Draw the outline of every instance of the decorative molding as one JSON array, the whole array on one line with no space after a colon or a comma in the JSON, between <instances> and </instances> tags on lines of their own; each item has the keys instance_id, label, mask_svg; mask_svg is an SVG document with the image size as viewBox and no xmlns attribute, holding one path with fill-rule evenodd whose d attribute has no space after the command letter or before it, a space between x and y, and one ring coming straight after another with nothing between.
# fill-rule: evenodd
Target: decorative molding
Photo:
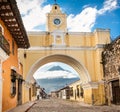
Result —
<instances>
[{"instance_id":1,"label":"decorative molding","mask_svg":"<svg viewBox=\"0 0 120 112\"><path fill-rule=\"evenodd\" d=\"M52 47L38 47L40 46L33 47L29 47L31 48L27 49L28 51L33 50L95 50L99 48L103 48L105 46L102 44L98 44L100 45L96 44L98 45L92 47L86 46L74 47L70 46L72 47L67 47L66 45L60 46L59 45L55 47L53 44L54 47L50 46Z\"/></svg>"},{"instance_id":2,"label":"decorative molding","mask_svg":"<svg viewBox=\"0 0 120 112\"><path fill-rule=\"evenodd\" d=\"M86 89L98 89L98 82L89 82L87 83L82 85L83 88Z\"/></svg>"},{"instance_id":3,"label":"decorative molding","mask_svg":"<svg viewBox=\"0 0 120 112\"><path fill-rule=\"evenodd\" d=\"M17 71L17 68L15 66L11 66L11 70Z\"/></svg>"},{"instance_id":4,"label":"decorative molding","mask_svg":"<svg viewBox=\"0 0 120 112\"><path fill-rule=\"evenodd\" d=\"M90 35L91 36L95 34L92 32L67 32L61 31L65 34L66 34L70 35L68 34L72 35ZM29 35L44 35L42 34L47 35L49 32L51 34L53 32L41 31L30 31L26 33ZM86 37L87 37L88 36L86 36ZM90 37L89 36L89 38L90 38Z\"/></svg>"}]
</instances>

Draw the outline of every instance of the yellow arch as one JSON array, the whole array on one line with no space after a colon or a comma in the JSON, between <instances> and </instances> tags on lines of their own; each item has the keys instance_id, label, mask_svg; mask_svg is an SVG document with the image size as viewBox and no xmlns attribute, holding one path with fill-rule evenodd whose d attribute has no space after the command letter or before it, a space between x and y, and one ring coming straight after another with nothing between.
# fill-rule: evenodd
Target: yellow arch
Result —
<instances>
[{"instance_id":1,"label":"yellow arch","mask_svg":"<svg viewBox=\"0 0 120 112\"><path fill-rule=\"evenodd\" d=\"M92 81L91 80L91 78L87 70L80 62L73 58L69 56L65 55L57 54L53 54L55 55L50 55L45 57L41 59L40 59L33 64L30 70L27 75L26 80L26 81L31 82L33 81L34 82L33 74L34 74L37 69L43 65L48 63L51 62L62 62L69 65L78 72L79 76L80 74L80 78L84 84L85 83Z\"/></svg>"}]
</instances>

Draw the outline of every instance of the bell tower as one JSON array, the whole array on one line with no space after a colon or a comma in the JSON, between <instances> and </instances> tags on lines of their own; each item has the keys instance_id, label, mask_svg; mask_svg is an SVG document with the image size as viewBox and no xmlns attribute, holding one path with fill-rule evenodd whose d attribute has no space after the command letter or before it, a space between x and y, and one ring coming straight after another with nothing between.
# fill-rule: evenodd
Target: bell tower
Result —
<instances>
[{"instance_id":1,"label":"bell tower","mask_svg":"<svg viewBox=\"0 0 120 112\"><path fill-rule=\"evenodd\" d=\"M67 31L67 21L66 17L67 19L66 14L62 13L58 4L56 4L56 0L54 5L53 5L51 10L50 13L47 14L47 24L46 22L47 27L46 27L48 32L55 32L53 31L57 30L65 32Z\"/></svg>"}]
</instances>

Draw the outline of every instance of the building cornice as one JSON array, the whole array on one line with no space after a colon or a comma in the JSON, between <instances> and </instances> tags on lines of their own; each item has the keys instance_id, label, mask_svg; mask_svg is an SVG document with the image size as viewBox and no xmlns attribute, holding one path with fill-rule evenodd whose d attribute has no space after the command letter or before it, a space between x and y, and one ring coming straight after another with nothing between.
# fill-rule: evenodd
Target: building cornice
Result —
<instances>
[{"instance_id":1,"label":"building cornice","mask_svg":"<svg viewBox=\"0 0 120 112\"><path fill-rule=\"evenodd\" d=\"M54 32L42 31L29 31L27 32L28 36L31 35L45 35L52 34ZM80 35L78 36L83 35L93 35L95 33L91 32L61 32L67 35ZM59 31L58 33L60 33Z\"/></svg>"},{"instance_id":2,"label":"building cornice","mask_svg":"<svg viewBox=\"0 0 120 112\"><path fill-rule=\"evenodd\" d=\"M86 89L90 89L90 88L94 89L98 89L98 82L89 82L87 83L82 85L83 88Z\"/></svg>"},{"instance_id":3,"label":"building cornice","mask_svg":"<svg viewBox=\"0 0 120 112\"><path fill-rule=\"evenodd\" d=\"M92 46L84 46L76 47L78 46L74 47L70 46L71 47L63 46L55 46L51 47L53 46L49 47L41 47L39 46L31 47L28 49L26 49L30 51L33 50L31 51L40 50L95 50L99 49L104 48L104 45L102 44L98 44L95 46L90 47Z\"/></svg>"}]
</instances>

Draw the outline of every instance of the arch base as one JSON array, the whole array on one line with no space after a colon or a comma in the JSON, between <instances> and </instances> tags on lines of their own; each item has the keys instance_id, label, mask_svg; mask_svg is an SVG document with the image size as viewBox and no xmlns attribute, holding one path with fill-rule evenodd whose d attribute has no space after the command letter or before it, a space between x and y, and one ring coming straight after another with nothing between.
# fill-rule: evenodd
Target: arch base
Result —
<instances>
[{"instance_id":1,"label":"arch base","mask_svg":"<svg viewBox=\"0 0 120 112\"><path fill-rule=\"evenodd\" d=\"M88 104L95 105L104 105L105 103L105 99L104 84L103 83L95 82L89 82L87 83L82 85L82 86L84 90L84 102Z\"/></svg>"}]
</instances>

